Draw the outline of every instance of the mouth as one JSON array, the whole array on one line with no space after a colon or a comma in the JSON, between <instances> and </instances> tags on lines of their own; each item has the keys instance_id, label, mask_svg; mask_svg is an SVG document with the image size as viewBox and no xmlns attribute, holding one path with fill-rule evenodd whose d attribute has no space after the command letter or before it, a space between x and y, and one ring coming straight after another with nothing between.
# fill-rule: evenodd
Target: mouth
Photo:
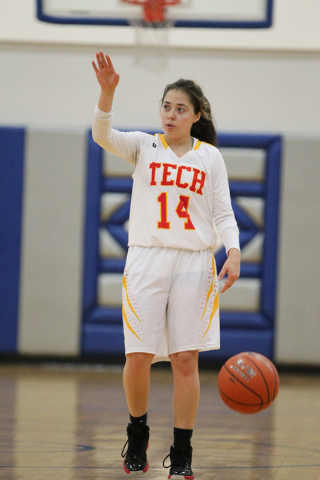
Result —
<instances>
[{"instance_id":1,"label":"mouth","mask_svg":"<svg viewBox=\"0 0 320 480\"><path fill-rule=\"evenodd\" d=\"M167 124L166 127L169 128L174 128L174 125L172 124Z\"/></svg>"}]
</instances>

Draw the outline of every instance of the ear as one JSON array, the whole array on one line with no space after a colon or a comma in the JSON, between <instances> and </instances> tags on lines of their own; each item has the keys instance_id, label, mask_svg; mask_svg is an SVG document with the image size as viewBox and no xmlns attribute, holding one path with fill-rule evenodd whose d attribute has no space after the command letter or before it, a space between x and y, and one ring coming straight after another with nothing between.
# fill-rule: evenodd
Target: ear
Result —
<instances>
[{"instance_id":1,"label":"ear","mask_svg":"<svg viewBox=\"0 0 320 480\"><path fill-rule=\"evenodd\" d=\"M193 123L195 123L199 120L201 116L201 112L197 112L199 113L196 115Z\"/></svg>"}]
</instances>

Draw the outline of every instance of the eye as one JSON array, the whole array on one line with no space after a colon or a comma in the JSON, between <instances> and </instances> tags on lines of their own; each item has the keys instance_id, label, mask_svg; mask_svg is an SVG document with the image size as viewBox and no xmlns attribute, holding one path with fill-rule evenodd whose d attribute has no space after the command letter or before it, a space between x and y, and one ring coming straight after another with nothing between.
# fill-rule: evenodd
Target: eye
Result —
<instances>
[{"instance_id":1,"label":"eye","mask_svg":"<svg viewBox=\"0 0 320 480\"><path fill-rule=\"evenodd\" d=\"M169 109L169 105L165 104L164 103L163 108L164 110L168 110Z\"/></svg>"},{"instance_id":2,"label":"eye","mask_svg":"<svg viewBox=\"0 0 320 480\"><path fill-rule=\"evenodd\" d=\"M185 111L183 107L178 107L178 111L179 113L183 113Z\"/></svg>"}]
</instances>

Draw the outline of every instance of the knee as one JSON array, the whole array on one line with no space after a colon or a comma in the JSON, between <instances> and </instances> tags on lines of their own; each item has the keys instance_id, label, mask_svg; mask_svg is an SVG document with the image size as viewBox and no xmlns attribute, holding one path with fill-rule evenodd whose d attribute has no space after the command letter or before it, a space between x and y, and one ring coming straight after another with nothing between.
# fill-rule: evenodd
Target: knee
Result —
<instances>
[{"instance_id":1,"label":"knee","mask_svg":"<svg viewBox=\"0 0 320 480\"><path fill-rule=\"evenodd\" d=\"M173 373L184 377L192 375L198 372L198 351L191 351L189 352L180 352L172 355L171 358Z\"/></svg>"},{"instance_id":2,"label":"knee","mask_svg":"<svg viewBox=\"0 0 320 480\"><path fill-rule=\"evenodd\" d=\"M135 371L138 372L145 369L150 369L153 357L153 355L141 352L134 352L136 353L131 353L126 356L126 366L130 368L131 371Z\"/></svg>"}]
</instances>

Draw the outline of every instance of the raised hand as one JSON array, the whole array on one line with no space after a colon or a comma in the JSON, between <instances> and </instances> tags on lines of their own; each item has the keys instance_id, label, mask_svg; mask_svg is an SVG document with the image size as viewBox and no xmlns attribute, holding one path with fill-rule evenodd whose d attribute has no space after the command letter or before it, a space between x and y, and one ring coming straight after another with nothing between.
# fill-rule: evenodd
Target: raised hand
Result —
<instances>
[{"instance_id":1,"label":"raised hand","mask_svg":"<svg viewBox=\"0 0 320 480\"><path fill-rule=\"evenodd\" d=\"M101 90L105 92L113 92L117 86L119 82L120 77L118 73L116 73L111 60L108 55L104 56L103 52L96 53L97 66L93 60L92 65L95 71L97 79L101 87Z\"/></svg>"}]
</instances>

